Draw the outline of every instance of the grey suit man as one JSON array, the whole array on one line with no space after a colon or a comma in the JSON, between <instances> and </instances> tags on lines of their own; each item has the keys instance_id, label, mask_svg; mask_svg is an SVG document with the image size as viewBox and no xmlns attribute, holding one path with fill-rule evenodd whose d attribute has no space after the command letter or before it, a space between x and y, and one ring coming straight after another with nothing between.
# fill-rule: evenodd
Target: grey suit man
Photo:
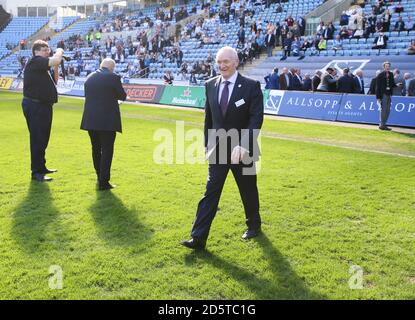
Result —
<instances>
[{"instance_id":1,"label":"grey suit man","mask_svg":"<svg viewBox=\"0 0 415 320\"><path fill-rule=\"evenodd\" d=\"M84 111L81 124L81 129L88 131L92 146L92 153L94 166L99 184L99 190L107 190L115 187L109 183L110 177L110 172L113 154L116 132L122 132L120 112L118 100L126 100L126 94L122 86L120 76L114 74L115 64L114 60L108 58L103 60L98 70L89 75L85 83L85 102Z\"/></svg>"}]
</instances>

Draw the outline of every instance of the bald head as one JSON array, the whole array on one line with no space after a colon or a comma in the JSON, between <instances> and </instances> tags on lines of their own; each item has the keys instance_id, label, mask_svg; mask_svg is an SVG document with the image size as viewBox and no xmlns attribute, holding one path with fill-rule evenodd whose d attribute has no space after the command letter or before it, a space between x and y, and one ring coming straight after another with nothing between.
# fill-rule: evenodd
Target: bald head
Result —
<instances>
[{"instance_id":1,"label":"bald head","mask_svg":"<svg viewBox=\"0 0 415 320\"><path fill-rule=\"evenodd\" d=\"M101 68L106 68L110 70L112 72L114 72L115 68L116 65L114 60L109 58L106 58L101 62L100 67Z\"/></svg>"}]
</instances>

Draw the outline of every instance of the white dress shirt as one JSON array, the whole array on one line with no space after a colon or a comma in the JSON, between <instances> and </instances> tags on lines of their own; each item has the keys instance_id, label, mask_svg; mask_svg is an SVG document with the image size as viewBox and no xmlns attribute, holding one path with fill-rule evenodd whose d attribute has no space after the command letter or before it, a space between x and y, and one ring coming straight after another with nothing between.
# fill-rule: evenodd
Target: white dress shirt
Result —
<instances>
[{"instance_id":1,"label":"white dress shirt","mask_svg":"<svg viewBox=\"0 0 415 320\"><path fill-rule=\"evenodd\" d=\"M220 105L220 102L223 90L225 86L224 82L227 81L229 81L230 82L228 86L229 91L228 100L228 104L231 97L233 90L238 74L237 70L228 80L225 80L222 75L221 77L219 91L218 98L218 102Z\"/></svg>"}]
</instances>

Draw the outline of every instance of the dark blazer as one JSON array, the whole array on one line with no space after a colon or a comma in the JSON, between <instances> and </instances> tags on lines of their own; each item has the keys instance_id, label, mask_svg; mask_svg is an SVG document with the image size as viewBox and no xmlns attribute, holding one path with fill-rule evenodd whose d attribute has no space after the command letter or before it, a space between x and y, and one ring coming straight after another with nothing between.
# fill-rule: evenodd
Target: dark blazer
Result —
<instances>
[{"instance_id":1,"label":"dark blazer","mask_svg":"<svg viewBox=\"0 0 415 320\"><path fill-rule=\"evenodd\" d=\"M279 77L279 86L280 90L290 90L292 85L292 75L289 73L287 73L289 79L289 83L288 85L284 74L285 73L281 73Z\"/></svg>"},{"instance_id":2,"label":"dark blazer","mask_svg":"<svg viewBox=\"0 0 415 320\"><path fill-rule=\"evenodd\" d=\"M337 92L344 93L355 93L356 89L355 84L356 86L355 80L349 75L344 75L340 77L337 82Z\"/></svg>"},{"instance_id":3,"label":"dark blazer","mask_svg":"<svg viewBox=\"0 0 415 320\"><path fill-rule=\"evenodd\" d=\"M267 35L269 34L265 35L265 43L266 47L273 47L275 44L275 35L271 34L271 38L272 39L268 40L269 39L269 35Z\"/></svg>"},{"instance_id":4,"label":"dark blazer","mask_svg":"<svg viewBox=\"0 0 415 320\"><path fill-rule=\"evenodd\" d=\"M273 72L272 74L265 77L264 78L266 82L266 84L265 89L278 90L279 88L279 76L277 73Z\"/></svg>"},{"instance_id":5,"label":"dark blazer","mask_svg":"<svg viewBox=\"0 0 415 320\"><path fill-rule=\"evenodd\" d=\"M376 98L378 99L382 99L383 95L386 93L392 95L393 88L397 87L396 86L394 78L393 73L389 71L389 80L390 88L389 92L385 89L387 88L386 77L386 72L384 71L377 76L376 81Z\"/></svg>"},{"instance_id":6,"label":"dark blazer","mask_svg":"<svg viewBox=\"0 0 415 320\"><path fill-rule=\"evenodd\" d=\"M361 94L365 94L364 87L364 82L363 80L361 84L360 82L360 78L357 76L356 76L353 78L355 82L355 93Z\"/></svg>"},{"instance_id":7,"label":"dark blazer","mask_svg":"<svg viewBox=\"0 0 415 320\"><path fill-rule=\"evenodd\" d=\"M370 83L369 92L368 90L368 95L376 95L376 77L374 78L372 78Z\"/></svg>"},{"instance_id":8,"label":"dark blazer","mask_svg":"<svg viewBox=\"0 0 415 320\"><path fill-rule=\"evenodd\" d=\"M308 78L309 79L305 79L303 82L303 85L302 90L305 91L311 91L312 89L312 79Z\"/></svg>"},{"instance_id":9,"label":"dark blazer","mask_svg":"<svg viewBox=\"0 0 415 320\"><path fill-rule=\"evenodd\" d=\"M107 68L101 68L89 75L84 85L85 89L85 102L83 115L81 125L81 129L86 130L109 131L115 131L122 132L120 112L118 100L126 100L126 94L122 86L120 76L110 72Z\"/></svg>"},{"instance_id":10,"label":"dark blazer","mask_svg":"<svg viewBox=\"0 0 415 320\"><path fill-rule=\"evenodd\" d=\"M293 77L292 75L292 80L291 89L297 91L302 91L303 87L302 79L298 78L295 74Z\"/></svg>"},{"instance_id":11,"label":"dark blazer","mask_svg":"<svg viewBox=\"0 0 415 320\"><path fill-rule=\"evenodd\" d=\"M205 145L208 157L217 149L218 145L217 139L209 138L209 129L223 129L227 131L231 129L236 129L240 135L239 144L245 148L249 147L250 155L252 156L254 144L256 145L256 150L259 150L258 142L254 136L254 129L261 129L263 121L264 108L263 103L263 95L259 82L238 74L227 108L226 114L223 116L221 108L218 100L221 76L214 77L205 83L206 91L205 118L204 129ZM228 145L228 158L235 145ZM252 159L256 162L259 158L259 153ZM240 131L243 129L249 129L248 133ZM241 103L238 107L236 102Z\"/></svg>"},{"instance_id":12,"label":"dark blazer","mask_svg":"<svg viewBox=\"0 0 415 320\"><path fill-rule=\"evenodd\" d=\"M388 37L384 35L383 37L384 45L383 44L382 48L386 48L387 46ZM379 38L379 36L375 37L375 38L373 42L374 45L376 45Z\"/></svg>"},{"instance_id":13,"label":"dark blazer","mask_svg":"<svg viewBox=\"0 0 415 320\"><path fill-rule=\"evenodd\" d=\"M321 78L315 75L314 77L313 75L312 82L312 91L317 91L317 89L321 81Z\"/></svg>"}]
</instances>

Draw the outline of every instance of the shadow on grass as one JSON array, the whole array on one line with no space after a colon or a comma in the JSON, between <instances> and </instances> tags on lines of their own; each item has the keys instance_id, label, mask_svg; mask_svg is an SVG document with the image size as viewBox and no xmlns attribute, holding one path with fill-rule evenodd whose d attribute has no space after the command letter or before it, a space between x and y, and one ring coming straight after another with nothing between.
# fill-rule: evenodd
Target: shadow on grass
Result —
<instances>
[{"instance_id":1,"label":"shadow on grass","mask_svg":"<svg viewBox=\"0 0 415 320\"><path fill-rule=\"evenodd\" d=\"M267 271L272 271L272 280L261 278L261 274L254 274L208 251L194 251L186 256L185 260L186 264L194 264L198 259L202 259L217 269L222 270L237 281L249 289L256 297L256 299L266 300L293 299L325 299L325 297L308 289L303 279L299 277L291 267L289 263L273 245L265 234L262 233L259 237L254 240L259 244L263 252L263 259L268 260L269 267Z\"/></svg>"},{"instance_id":2,"label":"shadow on grass","mask_svg":"<svg viewBox=\"0 0 415 320\"><path fill-rule=\"evenodd\" d=\"M48 183L41 183L32 181L30 185L26 196L14 210L12 228L11 232L12 236L21 248L27 253L38 253L41 251L61 250L66 243L65 233L61 228L55 224L59 214L58 210L52 205L52 198ZM54 223L56 228L53 228Z\"/></svg>"},{"instance_id":3,"label":"shadow on grass","mask_svg":"<svg viewBox=\"0 0 415 320\"><path fill-rule=\"evenodd\" d=\"M128 209L119 198L110 191L97 191L96 198L96 202L90 207L90 211L92 214L98 229L99 236L111 245L124 246L136 246L141 244L146 247L146 242L152 237L152 231L138 221L139 211L134 208L132 209Z\"/></svg>"}]
</instances>

